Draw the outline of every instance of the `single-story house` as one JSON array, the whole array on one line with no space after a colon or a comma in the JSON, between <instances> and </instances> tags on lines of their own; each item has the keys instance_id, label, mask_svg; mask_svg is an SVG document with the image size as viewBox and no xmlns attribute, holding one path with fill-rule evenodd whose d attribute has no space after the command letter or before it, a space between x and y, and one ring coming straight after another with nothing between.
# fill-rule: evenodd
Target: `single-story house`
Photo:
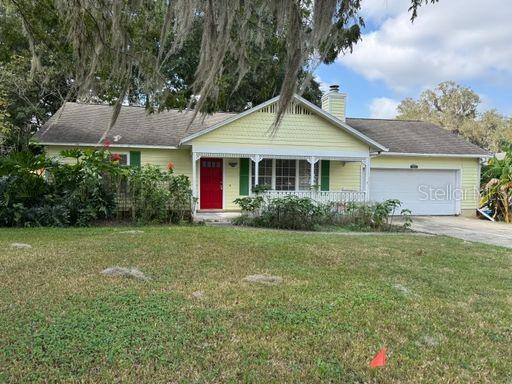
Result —
<instances>
[{"instance_id":1,"label":"single-story house","mask_svg":"<svg viewBox=\"0 0 512 384\"><path fill-rule=\"evenodd\" d=\"M115 124L108 135L112 151L120 154L125 164L136 165L152 164L165 168L171 160L174 164L176 173L186 175L191 179L198 210L238 210L233 201L238 197L250 195L254 186L264 184L271 186L268 196L281 196L292 194L311 197L321 201L380 201L390 198L402 200L404 207L419 215L473 215L478 204L481 162L489 156L488 152L437 126L426 122L345 117L346 94L339 92L336 85L323 95L321 108L295 94L277 130L272 132L279 96L241 113L216 113L203 118L199 116L191 122L193 113L174 110L151 114L141 107L123 107ZM73 147L96 147L112 117L112 106L67 102L36 135L49 154L58 156L61 150Z\"/></svg>"}]
</instances>

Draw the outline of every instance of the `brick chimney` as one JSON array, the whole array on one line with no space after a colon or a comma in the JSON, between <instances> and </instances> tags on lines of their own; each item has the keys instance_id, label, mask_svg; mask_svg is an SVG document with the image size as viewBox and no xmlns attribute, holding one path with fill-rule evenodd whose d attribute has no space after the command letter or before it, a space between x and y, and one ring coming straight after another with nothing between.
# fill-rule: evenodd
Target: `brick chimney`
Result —
<instances>
[{"instance_id":1,"label":"brick chimney","mask_svg":"<svg viewBox=\"0 0 512 384\"><path fill-rule=\"evenodd\" d=\"M329 91L324 94L321 99L322 105L322 109L327 112L344 122L345 122L346 103L346 99L347 95L339 92L339 85L333 83L330 87Z\"/></svg>"}]
</instances>

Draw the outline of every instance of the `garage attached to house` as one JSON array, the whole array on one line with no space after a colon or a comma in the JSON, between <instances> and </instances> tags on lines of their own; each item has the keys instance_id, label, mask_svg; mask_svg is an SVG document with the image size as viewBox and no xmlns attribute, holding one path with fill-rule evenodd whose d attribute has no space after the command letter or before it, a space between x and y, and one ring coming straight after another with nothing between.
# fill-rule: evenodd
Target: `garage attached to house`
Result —
<instances>
[{"instance_id":1,"label":"garage attached to house","mask_svg":"<svg viewBox=\"0 0 512 384\"><path fill-rule=\"evenodd\" d=\"M459 185L459 172L455 170L441 170L437 169L433 170L419 169L384 169L372 168L370 179L370 200L382 202L387 199L399 199L402 203L401 209L405 208L410 209L413 215L455 215L460 213L460 208L457 201L457 196Z\"/></svg>"}]
</instances>

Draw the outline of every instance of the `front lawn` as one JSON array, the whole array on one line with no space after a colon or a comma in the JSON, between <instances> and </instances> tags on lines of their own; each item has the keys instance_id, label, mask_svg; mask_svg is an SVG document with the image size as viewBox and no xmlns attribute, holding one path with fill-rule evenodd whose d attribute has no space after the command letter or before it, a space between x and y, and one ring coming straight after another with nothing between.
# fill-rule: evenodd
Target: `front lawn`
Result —
<instances>
[{"instance_id":1,"label":"front lawn","mask_svg":"<svg viewBox=\"0 0 512 384\"><path fill-rule=\"evenodd\" d=\"M508 250L441 237L401 235L363 236L297 233L237 228L198 227L137 227L145 233L123 233L124 228L0 230L0 382L130 382L134 383L205 382L380 382L508 382L512 380L512 253ZM113 266L137 267L153 280L141 281L101 275L103 269ZM242 281L247 275L268 274L283 277L282 284L264 285ZM384 346L388 351L388 365L382 369L370 370L367 363ZM13 242L32 244L31 250L10 248Z\"/></svg>"}]
</instances>

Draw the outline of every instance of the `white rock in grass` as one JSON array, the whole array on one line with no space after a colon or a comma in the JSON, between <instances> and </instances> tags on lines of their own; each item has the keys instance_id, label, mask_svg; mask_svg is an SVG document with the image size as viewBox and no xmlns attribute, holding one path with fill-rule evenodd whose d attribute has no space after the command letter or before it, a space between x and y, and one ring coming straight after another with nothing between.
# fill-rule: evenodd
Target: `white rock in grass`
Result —
<instances>
[{"instance_id":1,"label":"white rock in grass","mask_svg":"<svg viewBox=\"0 0 512 384\"><path fill-rule=\"evenodd\" d=\"M405 295L409 295L411 294L411 290L408 288L400 284L394 284L393 287L396 290L401 293Z\"/></svg>"},{"instance_id":2,"label":"white rock in grass","mask_svg":"<svg viewBox=\"0 0 512 384\"><path fill-rule=\"evenodd\" d=\"M11 248L22 249L29 249L33 247L29 244L23 243L11 243L10 246Z\"/></svg>"},{"instance_id":3,"label":"white rock in grass","mask_svg":"<svg viewBox=\"0 0 512 384\"><path fill-rule=\"evenodd\" d=\"M440 336L436 336L424 335L420 340L416 342L416 345L420 346L429 347L434 347L438 346L441 342L441 338Z\"/></svg>"},{"instance_id":4,"label":"white rock in grass","mask_svg":"<svg viewBox=\"0 0 512 384\"><path fill-rule=\"evenodd\" d=\"M118 233L123 234L142 234L145 232L141 230L127 230L125 231L121 231Z\"/></svg>"},{"instance_id":5,"label":"white rock in grass","mask_svg":"<svg viewBox=\"0 0 512 384\"><path fill-rule=\"evenodd\" d=\"M192 294L193 297L197 299L201 299L204 298L205 294L205 292L203 291L194 291Z\"/></svg>"},{"instance_id":6,"label":"white rock in grass","mask_svg":"<svg viewBox=\"0 0 512 384\"><path fill-rule=\"evenodd\" d=\"M282 277L277 276L258 274L254 275L251 275L247 276L242 280L244 281L252 283L258 283L262 284L271 285L281 284L283 281Z\"/></svg>"},{"instance_id":7,"label":"white rock in grass","mask_svg":"<svg viewBox=\"0 0 512 384\"><path fill-rule=\"evenodd\" d=\"M145 281L150 280L150 277L147 276L141 271L136 268L113 267L110 267L105 269L101 272L103 275L115 277L123 277L128 278Z\"/></svg>"}]
</instances>

